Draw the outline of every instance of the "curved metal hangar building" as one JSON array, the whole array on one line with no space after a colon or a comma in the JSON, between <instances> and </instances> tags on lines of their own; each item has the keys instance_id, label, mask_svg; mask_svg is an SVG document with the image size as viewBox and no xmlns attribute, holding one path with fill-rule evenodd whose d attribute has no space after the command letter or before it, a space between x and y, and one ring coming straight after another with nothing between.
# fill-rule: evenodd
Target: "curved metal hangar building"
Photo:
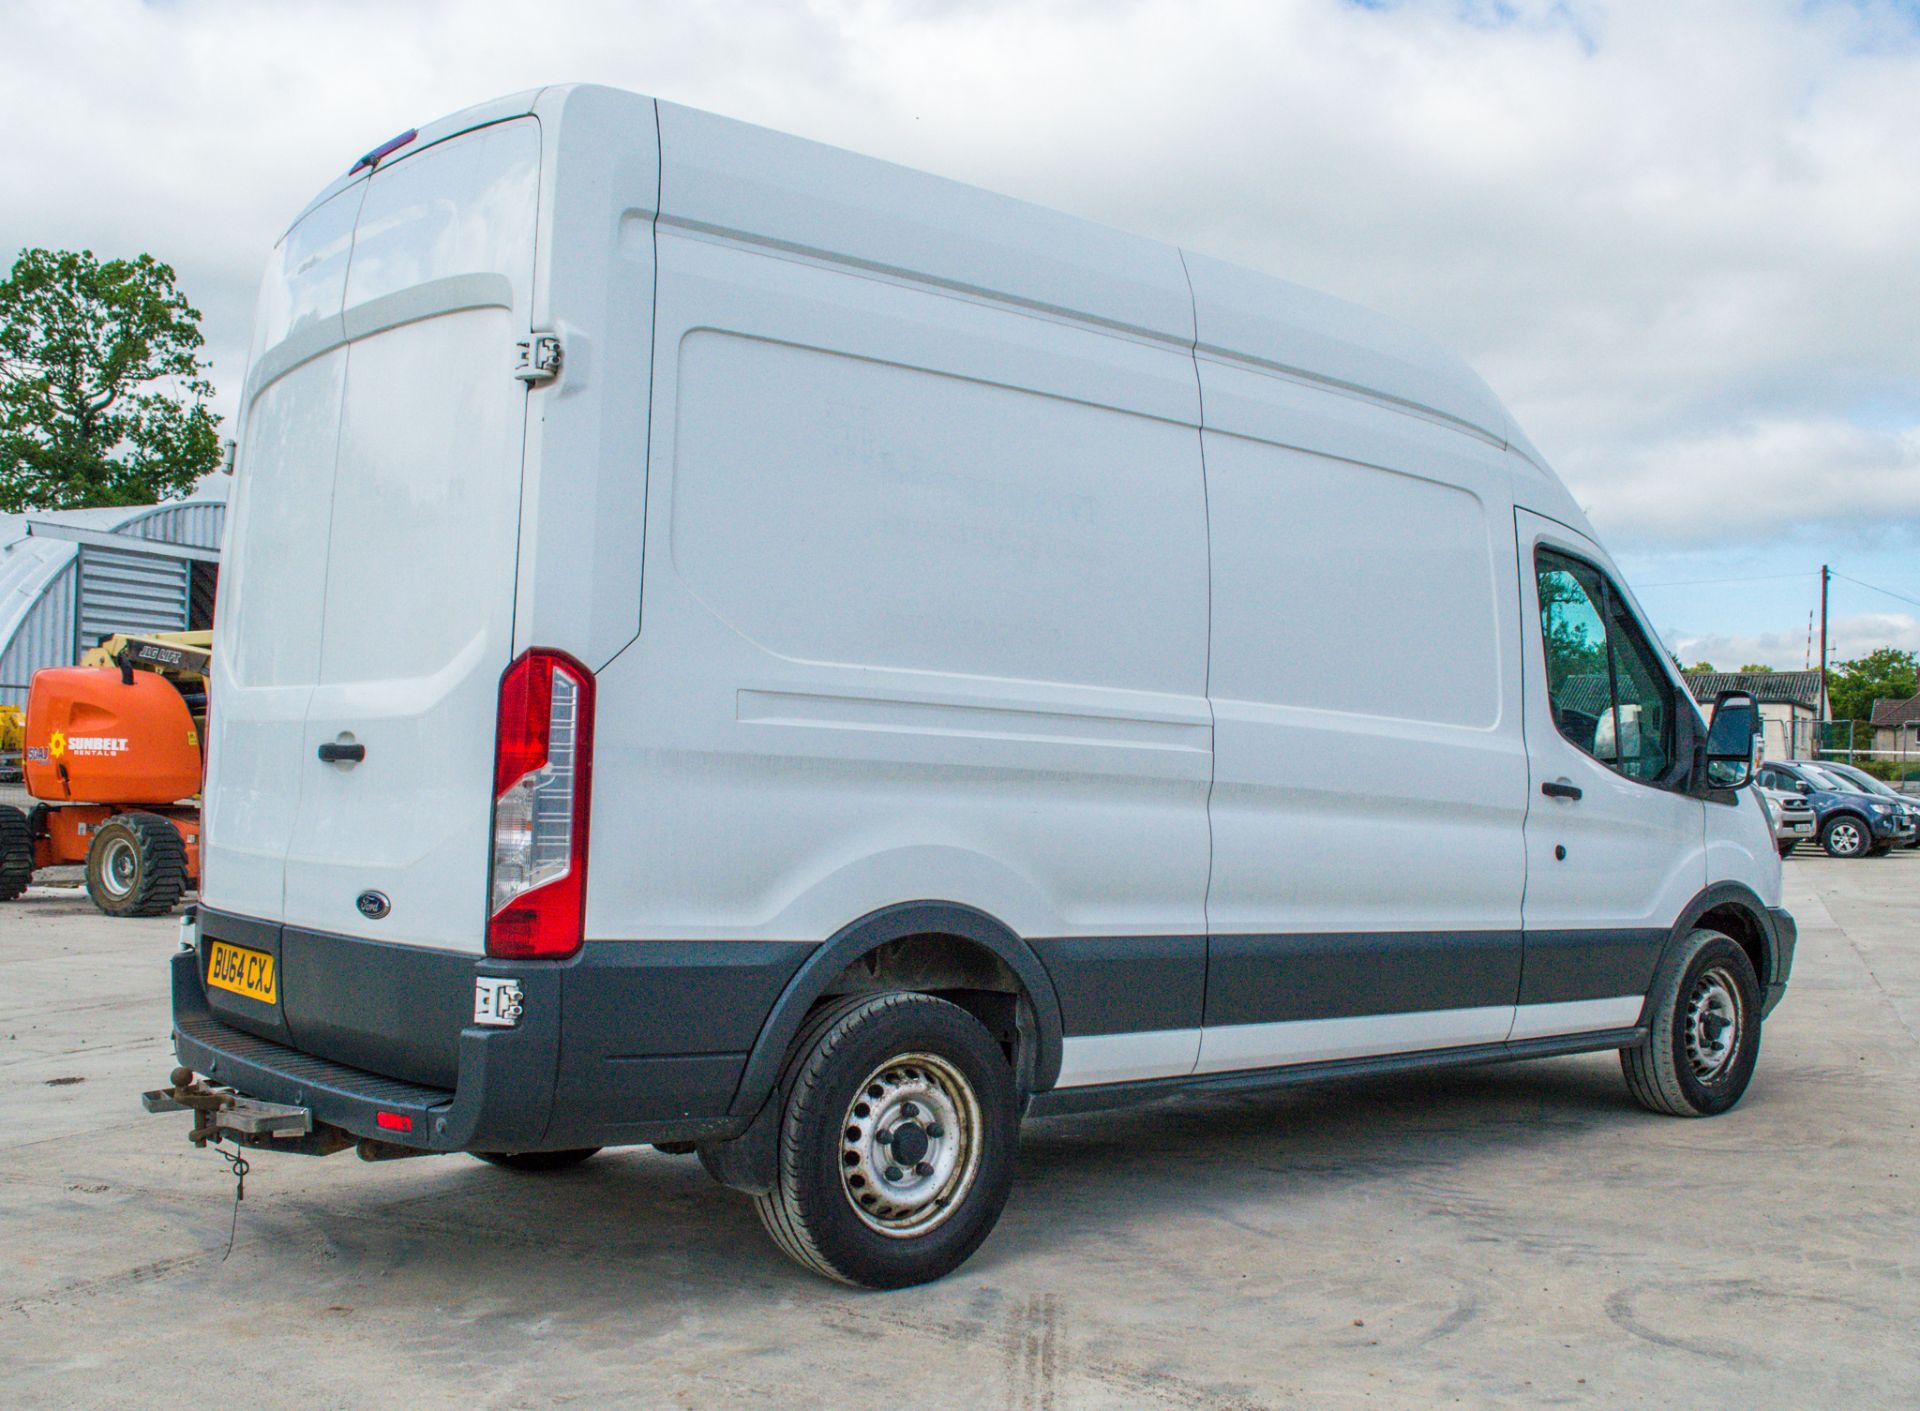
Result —
<instances>
[{"instance_id":1,"label":"curved metal hangar building","mask_svg":"<svg viewBox=\"0 0 1920 1411\"><path fill-rule=\"evenodd\" d=\"M154 505L0 515L0 704L24 705L32 674L43 667L73 665L81 653L112 633L197 630L211 627L219 546L226 507L227 477L216 475L203 480L189 499Z\"/></svg>"}]
</instances>

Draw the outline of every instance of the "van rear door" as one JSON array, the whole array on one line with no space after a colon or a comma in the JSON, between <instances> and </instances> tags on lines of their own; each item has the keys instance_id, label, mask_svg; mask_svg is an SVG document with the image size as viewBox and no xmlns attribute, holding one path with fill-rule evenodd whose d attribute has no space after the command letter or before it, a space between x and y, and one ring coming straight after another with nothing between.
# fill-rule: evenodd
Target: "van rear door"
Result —
<instances>
[{"instance_id":1,"label":"van rear door","mask_svg":"<svg viewBox=\"0 0 1920 1411\"><path fill-rule=\"evenodd\" d=\"M358 216L342 314L348 345L332 491L323 527L327 551L317 667L298 765L300 804L286 858L284 921L292 927L478 953L484 946L492 768L499 677L511 660L527 385L514 377L515 351L530 329L541 141L537 121L526 117L481 128L382 166L373 174Z\"/></svg>"}]
</instances>

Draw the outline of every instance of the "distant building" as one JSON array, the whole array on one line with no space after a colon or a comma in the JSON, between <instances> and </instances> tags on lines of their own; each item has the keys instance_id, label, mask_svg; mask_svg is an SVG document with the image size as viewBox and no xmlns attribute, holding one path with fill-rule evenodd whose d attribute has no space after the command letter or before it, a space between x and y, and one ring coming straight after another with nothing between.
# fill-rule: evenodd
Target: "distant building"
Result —
<instances>
[{"instance_id":1,"label":"distant building","mask_svg":"<svg viewBox=\"0 0 1920 1411\"><path fill-rule=\"evenodd\" d=\"M1821 674L1816 670L1799 671L1686 673L1685 680L1695 700L1708 715L1716 698L1721 691L1736 690L1752 693L1759 707L1765 756L1774 759L1816 758L1820 737L1821 709Z\"/></svg>"},{"instance_id":2,"label":"distant building","mask_svg":"<svg viewBox=\"0 0 1920 1411\"><path fill-rule=\"evenodd\" d=\"M0 515L0 704L24 704L32 674L43 667L71 665L102 637L118 631L178 631L211 626L218 555L229 480L216 473L205 478L189 498L161 504Z\"/></svg>"},{"instance_id":3,"label":"distant building","mask_svg":"<svg viewBox=\"0 0 1920 1411\"><path fill-rule=\"evenodd\" d=\"M1875 699L1870 716L1873 733L1873 749L1891 754L1920 757L1920 693L1905 699Z\"/></svg>"}]
</instances>

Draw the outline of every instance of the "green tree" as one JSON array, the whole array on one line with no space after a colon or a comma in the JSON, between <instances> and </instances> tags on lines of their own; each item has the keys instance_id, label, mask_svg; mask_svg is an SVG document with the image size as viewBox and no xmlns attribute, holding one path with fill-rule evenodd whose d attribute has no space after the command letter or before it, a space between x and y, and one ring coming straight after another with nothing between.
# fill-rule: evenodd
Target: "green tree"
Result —
<instances>
[{"instance_id":1,"label":"green tree","mask_svg":"<svg viewBox=\"0 0 1920 1411\"><path fill-rule=\"evenodd\" d=\"M1711 662L1701 661L1682 668L1684 674L1712 674L1717 671Z\"/></svg>"},{"instance_id":2,"label":"green tree","mask_svg":"<svg viewBox=\"0 0 1920 1411\"><path fill-rule=\"evenodd\" d=\"M1762 664L1747 664L1739 667L1740 673L1751 674L1772 674L1776 668Z\"/></svg>"},{"instance_id":3,"label":"green tree","mask_svg":"<svg viewBox=\"0 0 1920 1411\"><path fill-rule=\"evenodd\" d=\"M212 393L197 312L177 288L173 269L150 255L100 262L91 251L23 250L0 289L0 511L145 504L180 495L219 463L218 420L205 401Z\"/></svg>"},{"instance_id":4,"label":"green tree","mask_svg":"<svg viewBox=\"0 0 1920 1411\"><path fill-rule=\"evenodd\" d=\"M1908 699L1916 694L1916 665L1920 658L1915 652L1897 649L1889 646L1837 665L1827 672L1828 695L1835 720L1853 719L1865 721L1870 719L1873 701L1877 699Z\"/></svg>"}]
</instances>

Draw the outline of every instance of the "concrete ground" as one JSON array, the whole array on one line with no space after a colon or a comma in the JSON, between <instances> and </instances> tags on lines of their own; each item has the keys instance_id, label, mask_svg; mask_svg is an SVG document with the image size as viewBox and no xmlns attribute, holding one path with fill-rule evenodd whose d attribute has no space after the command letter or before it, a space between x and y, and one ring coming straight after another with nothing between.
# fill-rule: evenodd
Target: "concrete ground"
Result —
<instances>
[{"instance_id":1,"label":"concrete ground","mask_svg":"<svg viewBox=\"0 0 1920 1411\"><path fill-rule=\"evenodd\" d=\"M744 1200L708 1182L692 1158L620 1151L558 1176L520 1177L459 1156L368 1166L352 1158L261 1157L248 1180L229 1258L234 1181L219 1156L187 1147L185 1115L143 1116L135 1098L170 1069L164 969L176 924L103 921L75 890L39 889L1 912L0 1333L7 1407L585 1407L917 1408L1608 1407L1915 1407L1920 1398L1920 852L1850 864L1813 856L1788 863L1788 901L1803 925L1795 983L1767 1029L1758 1075L1743 1106L1711 1122L1652 1117L1630 1104L1611 1054L1325 1087L1028 1125L1016 1190L998 1231L968 1265L938 1286L879 1296L811 1279L778 1255Z\"/></svg>"}]
</instances>

